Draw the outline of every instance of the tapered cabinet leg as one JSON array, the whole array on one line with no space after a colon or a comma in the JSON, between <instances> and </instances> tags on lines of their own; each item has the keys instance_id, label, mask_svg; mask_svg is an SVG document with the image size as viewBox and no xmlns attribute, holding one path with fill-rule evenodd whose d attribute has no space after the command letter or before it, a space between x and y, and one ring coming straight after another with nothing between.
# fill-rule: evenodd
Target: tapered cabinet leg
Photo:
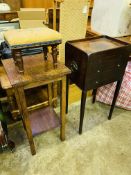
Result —
<instances>
[{"instance_id":1,"label":"tapered cabinet leg","mask_svg":"<svg viewBox=\"0 0 131 175\"><path fill-rule=\"evenodd\" d=\"M92 103L95 103L96 99L96 97L97 89L94 89L92 93L93 99L92 98Z\"/></svg>"},{"instance_id":2,"label":"tapered cabinet leg","mask_svg":"<svg viewBox=\"0 0 131 175\"><path fill-rule=\"evenodd\" d=\"M116 87L113 99L111 107L108 118L110 120L112 116L112 115L115 105L119 92L121 86L122 80L120 80L119 82L118 80Z\"/></svg>"},{"instance_id":3,"label":"tapered cabinet leg","mask_svg":"<svg viewBox=\"0 0 131 175\"><path fill-rule=\"evenodd\" d=\"M60 107L60 113L61 121L60 134L60 138L63 142L65 139L65 112L66 108L65 110L66 106L66 77L64 77L63 79L62 77L61 84L61 88L60 86L61 92Z\"/></svg>"},{"instance_id":4,"label":"tapered cabinet leg","mask_svg":"<svg viewBox=\"0 0 131 175\"><path fill-rule=\"evenodd\" d=\"M24 88L22 87L18 87L16 88L15 89L15 93L18 106L20 111L23 118L24 125L26 130L26 132L29 142L32 155L35 155L36 153L35 147L33 139L32 132L30 124L29 116L27 108L25 96L24 92Z\"/></svg>"},{"instance_id":5,"label":"tapered cabinet leg","mask_svg":"<svg viewBox=\"0 0 131 175\"><path fill-rule=\"evenodd\" d=\"M87 92L86 91L82 91L81 104L80 113L80 117L79 130L79 134L82 134L83 121L84 117L85 107Z\"/></svg>"}]
</instances>

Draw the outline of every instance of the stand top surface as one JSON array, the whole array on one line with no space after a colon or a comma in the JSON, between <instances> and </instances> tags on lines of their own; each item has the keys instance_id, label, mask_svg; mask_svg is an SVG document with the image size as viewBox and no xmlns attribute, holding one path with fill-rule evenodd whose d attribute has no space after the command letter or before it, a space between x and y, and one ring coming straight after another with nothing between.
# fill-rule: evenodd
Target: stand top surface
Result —
<instances>
[{"instance_id":1,"label":"stand top surface","mask_svg":"<svg viewBox=\"0 0 131 175\"><path fill-rule=\"evenodd\" d=\"M13 59L7 59L2 61L3 66L10 82L11 86L27 86L32 83L35 84L39 85L39 84L43 85L48 83L49 82L54 81L58 79L60 79L68 74L70 74L70 70L63 64L58 62L57 68L54 68L53 61L54 60L49 59L48 61L44 61L43 55L42 54L38 54L38 55L27 56L23 57L24 67L24 74L19 74L14 63ZM5 84L5 90L7 87L5 82Z\"/></svg>"},{"instance_id":2,"label":"stand top surface","mask_svg":"<svg viewBox=\"0 0 131 175\"><path fill-rule=\"evenodd\" d=\"M121 41L117 40L116 39L104 36L97 36L99 37L94 37L89 39L87 38L88 39L83 39L71 41L69 41L70 44L75 47L83 51L83 52L87 52L85 53L89 54L103 51L117 48L122 47L126 45L127 45L127 44Z\"/></svg>"}]
</instances>

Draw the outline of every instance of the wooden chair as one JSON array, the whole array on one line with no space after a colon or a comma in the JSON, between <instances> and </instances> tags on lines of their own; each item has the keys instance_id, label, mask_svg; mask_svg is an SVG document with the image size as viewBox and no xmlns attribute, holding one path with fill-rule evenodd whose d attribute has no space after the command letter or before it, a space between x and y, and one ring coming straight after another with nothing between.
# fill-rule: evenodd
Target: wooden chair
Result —
<instances>
[{"instance_id":1,"label":"wooden chair","mask_svg":"<svg viewBox=\"0 0 131 175\"><path fill-rule=\"evenodd\" d=\"M20 24L20 28L29 28L44 27L48 27L46 26L47 22L47 10L43 8L21 8L19 12L18 10L18 15Z\"/></svg>"},{"instance_id":2,"label":"wooden chair","mask_svg":"<svg viewBox=\"0 0 131 175\"><path fill-rule=\"evenodd\" d=\"M88 8L89 8L88 4L88 0L82 0L80 1L76 0L70 1L72 0L64 0L60 5L60 32L62 35L62 43L59 48L59 59L64 62L65 62L65 45L66 41L71 40L85 38L87 26L88 14ZM56 24L54 24L54 27L56 27Z\"/></svg>"}]
</instances>

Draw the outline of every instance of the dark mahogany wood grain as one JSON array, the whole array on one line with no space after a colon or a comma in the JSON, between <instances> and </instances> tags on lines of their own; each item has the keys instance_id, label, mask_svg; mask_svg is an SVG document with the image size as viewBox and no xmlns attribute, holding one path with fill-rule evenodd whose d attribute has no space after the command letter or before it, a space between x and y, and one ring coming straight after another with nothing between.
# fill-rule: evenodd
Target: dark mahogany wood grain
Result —
<instances>
[{"instance_id":1,"label":"dark mahogany wood grain","mask_svg":"<svg viewBox=\"0 0 131 175\"><path fill-rule=\"evenodd\" d=\"M95 89L94 93L96 94L96 91L98 87L117 81L117 84L115 93L108 119L112 119L111 118L115 104L119 91L126 66L129 59L130 49L131 51L131 46L127 43L110 37L104 36L97 36L97 37L81 39L72 41L68 41L65 46L65 65L69 68L71 69L70 80L74 83L82 90L80 120L79 131L80 135L82 133L82 129L84 116L85 105L86 99L86 94L87 90ZM95 102L95 98L94 96L93 102ZM67 104L68 106L68 101Z\"/></svg>"}]
</instances>

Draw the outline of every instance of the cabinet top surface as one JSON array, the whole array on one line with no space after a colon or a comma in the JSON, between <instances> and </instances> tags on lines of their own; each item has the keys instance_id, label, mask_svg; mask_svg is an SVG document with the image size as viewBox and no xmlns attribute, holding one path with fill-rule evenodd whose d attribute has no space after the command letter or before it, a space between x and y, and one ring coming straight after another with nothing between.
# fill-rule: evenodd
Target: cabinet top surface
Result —
<instances>
[{"instance_id":1,"label":"cabinet top surface","mask_svg":"<svg viewBox=\"0 0 131 175\"><path fill-rule=\"evenodd\" d=\"M121 42L111 38L105 37L96 37L98 38L84 39L73 41L71 41L71 45L72 45L77 48L89 54L97 52L99 52L112 49L121 47L125 45L126 44L124 44Z\"/></svg>"}]
</instances>

